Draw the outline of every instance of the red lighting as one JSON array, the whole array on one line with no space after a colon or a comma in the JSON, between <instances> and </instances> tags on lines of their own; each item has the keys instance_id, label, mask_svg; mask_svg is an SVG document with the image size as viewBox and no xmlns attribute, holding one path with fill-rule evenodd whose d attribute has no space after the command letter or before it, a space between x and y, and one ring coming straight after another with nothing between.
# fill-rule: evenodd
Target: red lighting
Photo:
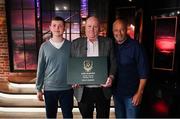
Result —
<instances>
[{"instance_id":1,"label":"red lighting","mask_svg":"<svg viewBox=\"0 0 180 119\"><path fill-rule=\"evenodd\" d=\"M173 52L175 48L175 37L167 36L161 36L157 38L155 42L156 46L156 47L160 52L168 54Z\"/></svg>"},{"instance_id":2,"label":"red lighting","mask_svg":"<svg viewBox=\"0 0 180 119\"><path fill-rule=\"evenodd\" d=\"M160 114L164 113L162 114L168 114L169 111L168 106L163 100L161 100L157 102L153 105L154 109L157 113L162 113Z\"/></svg>"},{"instance_id":3,"label":"red lighting","mask_svg":"<svg viewBox=\"0 0 180 119\"><path fill-rule=\"evenodd\" d=\"M131 39L134 39L134 32L135 26L132 24L130 24L127 29L127 34L129 35Z\"/></svg>"}]
</instances>

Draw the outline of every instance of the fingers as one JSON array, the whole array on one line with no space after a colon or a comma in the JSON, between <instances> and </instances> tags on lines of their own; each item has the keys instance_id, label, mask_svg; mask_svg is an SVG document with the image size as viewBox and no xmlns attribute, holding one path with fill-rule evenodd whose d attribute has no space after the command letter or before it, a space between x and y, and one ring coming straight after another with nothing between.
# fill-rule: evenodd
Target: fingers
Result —
<instances>
[{"instance_id":1,"label":"fingers","mask_svg":"<svg viewBox=\"0 0 180 119\"><path fill-rule=\"evenodd\" d=\"M39 96L41 97L38 97L39 101L44 101L43 96Z\"/></svg>"},{"instance_id":2,"label":"fingers","mask_svg":"<svg viewBox=\"0 0 180 119\"><path fill-rule=\"evenodd\" d=\"M106 83L105 84L101 84L102 87L111 87L112 85L112 79L108 77Z\"/></svg>"},{"instance_id":3,"label":"fingers","mask_svg":"<svg viewBox=\"0 0 180 119\"><path fill-rule=\"evenodd\" d=\"M136 100L132 100L133 105L136 106L138 105L138 101Z\"/></svg>"},{"instance_id":4,"label":"fingers","mask_svg":"<svg viewBox=\"0 0 180 119\"><path fill-rule=\"evenodd\" d=\"M37 97L39 101L44 101L43 95L45 95L41 92L37 92Z\"/></svg>"},{"instance_id":5,"label":"fingers","mask_svg":"<svg viewBox=\"0 0 180 119\"><path fill-rule=\"evenodd\" d=\"M74 84L73 83L72 88L79 88L81 86L78 84Z\"/></svg>"},{"instance_id":6,"label":"fingers","mask_svg":"<svg viewBox=\"0 0 180 119\"><path fill-rule=\"evenodd\" d=\"M143 97L136 95L132 98L132 102L134 106L138 106L141 102L141 98Z\"/></svg>"}]
</instances>

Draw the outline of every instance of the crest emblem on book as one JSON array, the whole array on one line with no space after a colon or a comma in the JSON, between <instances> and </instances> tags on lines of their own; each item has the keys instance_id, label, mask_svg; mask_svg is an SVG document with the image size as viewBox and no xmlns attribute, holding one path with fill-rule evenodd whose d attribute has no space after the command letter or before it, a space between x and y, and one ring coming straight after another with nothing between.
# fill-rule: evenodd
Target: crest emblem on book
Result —
<instances>
[{"instance_id":1,"label":"crest emblem on book","mask_svg":"<svg viewBox=\"0 0 180 119\"><path fill-rule=\"evenodd\" d=\"M89 60L85 60L83 63L83 67L85 71L90 72L92 70L93 66L93 61Z\"/></svg>"}]
</instances>

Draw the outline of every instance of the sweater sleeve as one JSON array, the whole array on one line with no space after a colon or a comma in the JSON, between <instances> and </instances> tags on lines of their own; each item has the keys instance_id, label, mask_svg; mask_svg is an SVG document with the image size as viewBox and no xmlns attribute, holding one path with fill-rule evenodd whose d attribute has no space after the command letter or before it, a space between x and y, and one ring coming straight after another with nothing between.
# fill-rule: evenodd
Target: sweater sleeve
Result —
<instances>
[{"instance_id":1,"label":"sweater sleeve","mask_svg":"<svg viewBox=\"0 0 180 119\"><path fill-rule=\"evenodd\" d=\"M45 61L44 50L44 48L42 44L39 51L38 60L37 74L36 85L36 89L39 91L41 91L44 83L45 69L46 71L45 67L46 63Z\"/></svg>"}]
</instances>

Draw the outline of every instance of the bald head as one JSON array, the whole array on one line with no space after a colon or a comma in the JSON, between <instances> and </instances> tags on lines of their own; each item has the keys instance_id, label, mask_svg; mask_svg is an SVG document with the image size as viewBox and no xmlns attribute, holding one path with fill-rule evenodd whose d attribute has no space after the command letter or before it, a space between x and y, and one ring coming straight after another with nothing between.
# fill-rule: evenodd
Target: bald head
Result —
<instances>
[{"instance_id":1,"label":"bald head","mask_svg":"<svg viewBox=\"0 0 180 119\"><path fill-rule=\"evenodd\" d=\"M115 20L115 22L113 24L113 34L116 41L116 43L121 44L126 40L127 36L127 25L125 21L120 19L119 19Z\"/></svg>"},{"instance_id":2,"label":"bald head","mask_svg":"<svg viewBox=\"0 0 180 119\"><path fill-rule=\"evenodd\" d=\"M117 26L118 25L122 25L127 31L127 24L125 20L120 19L116 19L113 24L113 28Z\"/></svg>"},{"instance_id":3,"label":"bald head","mask_svg":"<svg viewBox=\"0 0 180 119\"><path fill-rule=\"evenodd\" d=\"M93 16L92 16L88 18L87 17L86 23L87 25L87 22L97 22L98 25L99 23L99 19L97 17Z\"/></svg>"},{"instance_id":4,"label":"bald head","mask_svg":"<svg viewBox=\"0 0 180 119\"><path fill-rule=\"evenodd\" d=\"M94 41L97 39L99 32L99 21L97 17L93 16L91 17L89 17L86 21L85 28L85 32L88 39L93 42Z\"/></svg>"}]
</instances>

